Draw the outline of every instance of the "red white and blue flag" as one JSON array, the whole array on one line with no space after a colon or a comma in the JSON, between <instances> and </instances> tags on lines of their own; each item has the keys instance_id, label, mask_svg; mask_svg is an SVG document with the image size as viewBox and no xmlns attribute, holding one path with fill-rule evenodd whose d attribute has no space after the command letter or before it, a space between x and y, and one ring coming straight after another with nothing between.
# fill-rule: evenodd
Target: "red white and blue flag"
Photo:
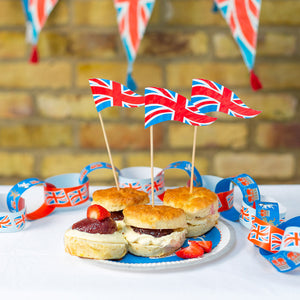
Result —
<instances>
[{"instance_id":1,"label":"red white and blue flag","mask_svg":"<svg viewBox=\"0 0 300 300\"><path fill-rule=\"evenodd\" d=\"M237 95L233 92L224 86L210 80L202 79L193 79L192 84L192 91L191 102L198 108L201 113L216 112L222 112L231 116L243 118L252 118L258 115L261 111L254 110L245 105Z\"/></svg>"},{"instance_id":2,"label":"red white and blue flag","mask_svg":"<svg viewBox=\"0 0 300 300\"><path fill-rule=\"evenodd\" d=\"M183 96L177 93L167 89L153 87L145 88L145 128L156 124L161 122L168 121L179 121L183 123L195 126L199 126L210 125L217 119L200 113L196 106L192 104L193 103Z\"/></svg>"},{"instance_id":3,"label":"red white and blue flag","mask_svg":"<svg viewBox=\"0 0 300 300\"><path fill-rule=\"evenodd\" d=\"M89 82L92 92L96 108L98 112L108 107L117 106L125 107L130 108L143 106L145 102L144 97L136 93L129 89L125 86L119 83L110 80L94 78L89 80Z\"/></svg>"},{"instance_id":4,"label":"red white and blue flag","mask_svg":"<svg viewBox=\"0 0 300 300\"><path fill-rule=\"evenodd\" d=\"M260 82L253 72L254 65L255 61L257 41L257 35L259 23L259 17L261 5L261 0L213 0L222 14L227 23L230 28L231 32L239 47L243 58L245 63L247 67L251 73L251 83L254 90L260 89L262 87Z\"/></svg>"},{"instance_id":5,"label":"red white and blue flag","mask_svg":"<svg viewBox=\"0 0 300 300\"><path fill-rule=\"evenodd\" d=\"M45 24L48 17L54 8L58 1L59 0L22 0L24 10L26 17L27 24L26 31L27 41L33 45L33 51L31 55L31 62L37 62L38 60L37 50L36 46L38 42L38 38L40 33L42 29Z\"/></svg>"},{"instance_id":6,"label":"red white and blue flag","mask_svg":"<svg viewBox=\"0 0 300 300\"><path fill-rule=\"evenodd\" d=\"M135 85L133 81L133 86L129 85L132 80L131 76L133 64L135 60L137 52L153 10L155 0L114 0L114 4L117 12L117 19L119 30L121 38L127 57L128 63L128 74L127 85L134 90Z\"/></svg>"}]
</instances>

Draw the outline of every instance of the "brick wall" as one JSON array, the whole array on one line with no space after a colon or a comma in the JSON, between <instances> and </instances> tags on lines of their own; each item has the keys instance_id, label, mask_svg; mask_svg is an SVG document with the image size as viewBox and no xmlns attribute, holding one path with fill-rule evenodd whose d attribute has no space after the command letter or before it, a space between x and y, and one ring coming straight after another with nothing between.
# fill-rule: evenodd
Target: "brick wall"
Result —
<instances>
[{"instance_id":1,"label":"brick wall","mask_svg":"<svg viewBox=\"0 0 300 300\"><path fill-rule=\"evenodd\" d=\"M264 111L258 118L247 120L239 120L218 114L219 119L214 125L198 128L196 166L202 174L211 174L225 177L245 172L251 175L260 183L299 183L300 175L300 82L300 38L299 34L300 18L300 0L262 0L256 63L256 71L265 87L262 91L253 92L249 86L249 76L238 49L223 18L211 12L212 0L156 0L154 11L139 51L133 74L139 86L138 92L142 93L145 86L157 86L171 89L189 97L192 78L199 77L207 78L223 84L236 92L248 106ZM102 77L125 83L127 63L118 33L113 0L60 0L40 36L39 45L40 63L34 66L28 63L30 48L25 42L25 21L20 0L0 0L0 184L12 184L29 177L45 178L62 173L78 172L86 165L95 161L108 161L104 141L88 83L89 77ZM130 166L149 165L149 132L143 128L144 108L132 109L109 108L102 112L115 164L119 168ZM162 167L175 160L191 160L193 128L187 125L165 122L155 128L154 136L155 154L155 166ZM93 172L90 179L97 184L113 184L111 171ZM184 173L167 171L167 184L184 184L186 180Z\"/></svg>"}]
</instances>

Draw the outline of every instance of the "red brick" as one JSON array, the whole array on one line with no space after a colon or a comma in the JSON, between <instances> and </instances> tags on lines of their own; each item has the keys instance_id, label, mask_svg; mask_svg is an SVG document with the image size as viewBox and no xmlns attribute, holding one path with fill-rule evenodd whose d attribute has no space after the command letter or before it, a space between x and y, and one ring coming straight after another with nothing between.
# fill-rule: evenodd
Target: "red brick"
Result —
<instances>
[{"instance_id":1,"label":"red brick","mask_svg":"<svg viewBox=\"0 0 300 300\"><path fill-rule=\"evenodd\" d=\"M149 129L144 129L144 123L134 124L123 124L104 124L107 137L109 145L111 149L122 150L149 149L150 142ZM100 127L100 123L96 123L88 124L86 123L81 125L80 132L80 146L83 148L99 148L103 149L106 147L101 126ZM162 143L162 131L160 126L156 126L154 130L154 144L156 148L159 148Z\"/></svg>"},{"instance_id":2,"label":"red brick","mask_svg":"<svg viewBox=\"0 0 300 300\"><path fill-rule=\"evenodd\" d=\"M256 136L256 141L258 145L263 148L272 148L277 149L279 148L300 149L300 123L291 123L287 124L277 123L273 123L271 124L260 124L257 129Z\"/></svg>"}]
</instances>

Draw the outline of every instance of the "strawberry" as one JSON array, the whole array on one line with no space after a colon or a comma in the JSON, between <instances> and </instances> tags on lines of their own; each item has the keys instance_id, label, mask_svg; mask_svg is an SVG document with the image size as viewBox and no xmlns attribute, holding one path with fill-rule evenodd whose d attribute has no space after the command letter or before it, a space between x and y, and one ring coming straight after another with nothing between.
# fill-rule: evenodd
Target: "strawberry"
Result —
<instances>
[{"instance_id":1,"label":"strawberry","mask_svg":"<svg viewBox=\"0 0 300 300\"><path fill-rule=\"evenodd\" d=\"M110 212L108 211L103 207L97 204L92 204L94 205L89 206L87 210L87 217L90 218L96 219L98 220L102 220L111 216Z\"/></svg>"},{"instance_id":2,"label":"strawberry","mask_svg":"<svg viewBox=\"0 0 300 300\"><path fill-rule=\"evenodd\" d=\"M207 253L211 251L212 249L212 241L208 241L203 240L199 241L196 241L196 243L202 247L205 253Z\"/></svg>"},{"instance_id":3,"label":"strawberry","mask_svg":"<svg viewBox=\"0 0 300 300\"><path fill-rule=\"evenodd\" d=\"M175 252L176 255L181 258L185 259L196 258L200 257L204 254L204 250L203 249L197 242L189 240L188 242L189 246L181 249Z\"/></svg>"}]
</instances>

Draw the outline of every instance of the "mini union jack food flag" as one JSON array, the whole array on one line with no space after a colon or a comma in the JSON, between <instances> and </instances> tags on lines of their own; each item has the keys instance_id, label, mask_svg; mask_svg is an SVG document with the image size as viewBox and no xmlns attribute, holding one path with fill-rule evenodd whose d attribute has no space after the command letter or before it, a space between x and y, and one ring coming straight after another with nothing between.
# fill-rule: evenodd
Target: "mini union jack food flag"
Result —
<instances>
[{"instance_id":1,"label":"mini union jack food flag","mask_svg":"<svg viewBox=\"0 0 300 300\"><path fill-rule=\"evenodd\" d=\"M98 112L108 107L117 106L125 107L130 108L143 106L145 102L144 97L136 93L129 89L125 86L119 83L110 80L94 78L89 80L90 85L92 92L96 108Z\"/></svg>"},{"instance_id":2,"label":"mini union jack food flag","mask_svg":"<svg viewBox=\"0 0 300 300\"><path fill-rule=\"evenodd\" d=\"M253 71L255 61L257 41L257 35L259 23L259 17L261 5L261 0L214 0L214 2L217 7L221 12L223 16L230 28L231 32L239 47L244 61L247 67L250 72L250 79L252 88L255 90L262 88L262 86L259 80Z\"/></svg>"},{"instance_id":3,"label":"mini union jack food flag","mask_svg":"<svg viewBox=\"0 0 300 300\"><path fill-rule=\"evenodd\" d=\"M222 112L231 116L243 118L252 118L256 116L261 112L250 108L243 103L237 95L227 88L215 82L209 80L203 79L193 79L192 84L192 93L191 102L198 108L201 113L216 112Z\"/></svg>"},{"instance_id":4,"label":"mini union jack food flag","mask_svg":"<svg viewBox=\"0 0 300 300\"><path fill-rule=\"evenodd\" d=\"M136 90L136 86L133 80L131 75L133 66L140 43L146 29L147 25L152 13L155 2L155 0L114 0L114 4L117 12L117 20L119 28L119 31L121 38L127 57L128 62L127 79L127 85L131 90Z\"/></svg>"},{"instance_id":5,"label":"mini union jack food flag","mask_svg":"<svg viewBox=\"0 0 300 300\"><path fill-rule=\"evenodd\" d=\"M145 128L156 124L161 122L173 120L174 121L179 121L183 123L195 126L199 126L210 125L217 119L201 113L193 103L183 96L175 92L166 89L153 87L145 88Z\"/></svg>"},{"instance_id":6,"label":"mini union jack food flag","mask_svg":"<svg viewBox=\"0 0 300 300\"><path fill-rule=\"evenodd\" d=\"M45 24L48 17L54 8L58 1L59 0L22 0L24 10L26 17L26 37L28 42L33 45L30 62L34 63L38 63L38 55L37 48L38 38L40 33L42 29Z\"/></svg>"}]
</instances>

